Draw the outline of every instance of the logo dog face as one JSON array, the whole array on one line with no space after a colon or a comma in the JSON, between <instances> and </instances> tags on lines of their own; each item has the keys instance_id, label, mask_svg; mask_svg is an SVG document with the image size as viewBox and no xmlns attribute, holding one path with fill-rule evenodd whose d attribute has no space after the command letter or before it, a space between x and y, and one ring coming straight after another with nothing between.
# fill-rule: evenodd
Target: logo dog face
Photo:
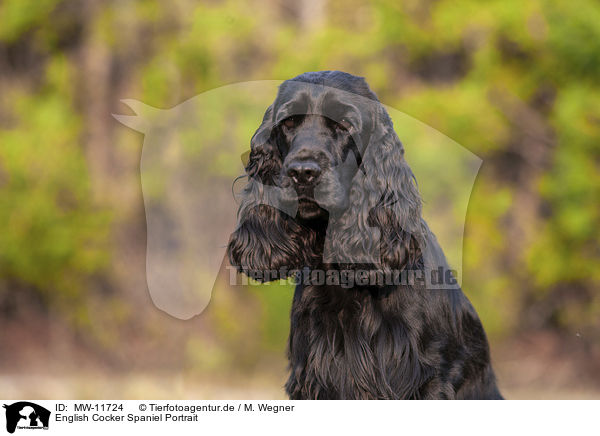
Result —
<instances>
[{"instance_id":1,"label":"logo dog face","mask_svg":"<svg viewBox=\"0 0 600 436\"><path fill-rule=\"evenodd\" d=\"M17 427L41 427L47 429L49 426L49 421L51 412L45 408L32 402L21 401L8 405L2 405L6 410L6 428L9 433L14 433Z\"/></svg>"}]
</instances>

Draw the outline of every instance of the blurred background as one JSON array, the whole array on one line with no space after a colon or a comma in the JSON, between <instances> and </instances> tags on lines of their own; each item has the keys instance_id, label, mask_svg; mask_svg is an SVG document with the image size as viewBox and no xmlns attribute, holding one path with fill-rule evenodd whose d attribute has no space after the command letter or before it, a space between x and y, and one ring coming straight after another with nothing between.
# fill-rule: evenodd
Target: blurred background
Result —
<instances>
[{"instance_id":1,"label":"blurred background","mask_svg":"<svg viewBox=\"0 0 600 436\"><path fill-rule=\"evenodd\" d=\"M221 279L205 312L188 321L175 319L154 307L146 283L146 223L139 168L144 135L117 123L111 113L134 114L119 100L130 97L157 108L170 108L205 91L237 82L290 78L306 71L337 69L365 77L382 102L438 130L483 160L467 209L463 254L463 289L481 316L489 337L501 389L507 398L600 398L600 4L594 0L568 1L356 1L352 0L246 1L1 0L0 5L0 394L5 398L283 398L286 375L285 345L288 331L292 288L282 285L228 287ZM260 119L239 131L239 149L244 151ZM241 165L235 158L223 163L223 176L232 181Z\"/></svg>"}]
</instances>

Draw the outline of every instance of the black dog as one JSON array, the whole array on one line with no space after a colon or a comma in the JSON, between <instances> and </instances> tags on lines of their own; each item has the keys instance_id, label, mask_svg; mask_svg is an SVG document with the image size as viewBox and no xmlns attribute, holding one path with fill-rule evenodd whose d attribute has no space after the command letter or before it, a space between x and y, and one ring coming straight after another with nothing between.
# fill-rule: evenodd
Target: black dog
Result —
<instances>
[{"instance_id":1,"label":"black dog","mask_svg":"<svg viewBox=\"0 0 600 436\"><path fill-rule=\"evenodd\" d=\"M404 158L404 151L387 112L362 78L338 71L304 73L281 84L275 102L266 111L262 124L253 137L246 172L249 178L239 211L239 226L231 237L228 248L230 263L252 277L266 281L296 274L301 270L327 273L327 283L314 279L314 274L305 275L297 286L292 307L289 344L290 374L286 389L291 399L501 399L491 365L486 335L475 311L455 281L436 286L422 277L438 270L449 271L442 250L422 218L420 197L411 171ZM389 278L408 277L404 272L412 272L416 280L389 282ZM357 274L349 284L340 282L339 277Z\"/></svg>"}]
</instances>

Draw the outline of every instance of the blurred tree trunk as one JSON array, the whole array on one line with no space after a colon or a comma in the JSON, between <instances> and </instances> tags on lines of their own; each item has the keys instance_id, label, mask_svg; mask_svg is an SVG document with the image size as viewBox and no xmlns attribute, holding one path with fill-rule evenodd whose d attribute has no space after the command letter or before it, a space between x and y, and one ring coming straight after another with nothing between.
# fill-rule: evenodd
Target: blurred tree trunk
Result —
<instances>
[{"instance_id":1,"label":"blurred tree trunk","mask_svg":"<svg viewBox=\"0 0 600 436\"><path fill-rule=\"evenodd\" d=\"M83 5L84 34L80 48L81 68L79 77L80 103L85 125L84 138L85 150L90 172L94 194L102 200L106 201L112 190L110 185L116 180L114 148L111 144L112 120L110 108L110 73L112 61L112 57L106 43L98 33L96 23L101 6L107 4L98 0L87 0Z\"/></svg>"},{"instance_id":2,"label":"blurred tree trunk","mask_svg":"<svg viewBox=\"0 0 600 436\"><path fill-rule=\"evenodd\" d=\"M538 186L540 178L549 167L554 149L554 135L545 118L526 103L500 90L496 90L490 94L491 101L505 114L511 127L511 136L508 143L502 150L501 155L493 158L497 167L497 179L511 185L514 190L513 204L508 214L506 226L510 250L506 255L506 266L512 269L517 268L523 261L522 256L526 248L531 245L541 221L542 199Z\"/></svg>"}]
</instances>

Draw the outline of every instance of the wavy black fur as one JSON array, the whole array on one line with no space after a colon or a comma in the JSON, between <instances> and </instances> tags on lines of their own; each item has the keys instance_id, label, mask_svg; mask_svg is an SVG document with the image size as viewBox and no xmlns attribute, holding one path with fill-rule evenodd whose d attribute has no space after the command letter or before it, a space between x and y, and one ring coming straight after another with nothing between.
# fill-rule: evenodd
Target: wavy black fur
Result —
<instances>
[{"instance_id":1,"label":"wavy black fur","mask_svg":"<svg viewBox=\"0 0 600 436\"><path fill-rule=\"evenodd\" d=\"M326 71L304 74L283 83L275 101L266 112L262 123L252 139L250 156L246 171L249 179L239 211L239 226L230 239L228 251L231 264L246 273L301 268L337 269L368 268L374 271L448 269L443 253L421 216L421 201L413 174L404 158L404 150L387 113L363 79L343 72ZM292 306L289 346L290 376L285 388L291 399L501 399L492 368L486 335L475 311L458 286L441 289L428 289L424 283L391 286L354 286L349 289L339 286L298 284ZM301 207L293 218L277 206L279 200L265 201L275 188L285 189L291 183L282 170L298 150L301 134L309 138L310 146L302 146L322 165L324 196L316 213L314 204ZM339 127L335 107L354 108L351 128L347 132ZM351 150L358 163L349 177L344 161ZM327 99L342 103L324 110ZM283 127L282 122L294 116L291 129ZM318 135L310 137L311 129L318 129ZM343 180L352 180L349 187Z\"/></svg>"}]
</instances>

